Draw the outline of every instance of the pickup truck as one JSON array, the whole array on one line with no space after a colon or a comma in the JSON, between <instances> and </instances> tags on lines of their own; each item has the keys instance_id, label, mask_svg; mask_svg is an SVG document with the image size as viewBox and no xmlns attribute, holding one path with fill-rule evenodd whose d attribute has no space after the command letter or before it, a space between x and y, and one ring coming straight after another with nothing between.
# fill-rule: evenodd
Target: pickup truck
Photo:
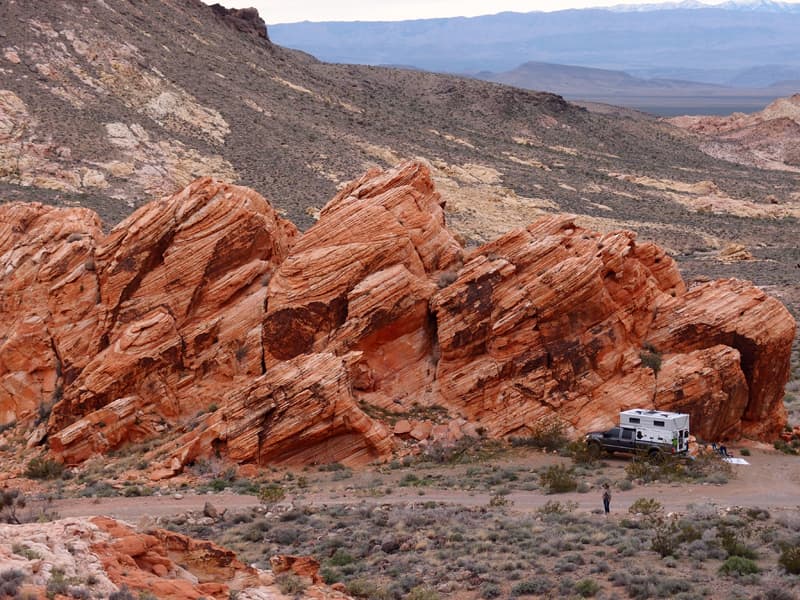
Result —
<instances>
[{"instance_id":1,"label":"pickup truck","mask_svg":"<svg viewBox=\"0 0 800 600\"><path fill-rule=\"evenodd\" d=\"M599 457L603 450L609 453L618 452L645 454L655 460L661 459L668 455L680 453L677 449L677 444L664 441L654 441L638 434L636 428L620 427L615 427L606 431L588 433L585 439L590 456Z\"/></svg>"}]
</instances>

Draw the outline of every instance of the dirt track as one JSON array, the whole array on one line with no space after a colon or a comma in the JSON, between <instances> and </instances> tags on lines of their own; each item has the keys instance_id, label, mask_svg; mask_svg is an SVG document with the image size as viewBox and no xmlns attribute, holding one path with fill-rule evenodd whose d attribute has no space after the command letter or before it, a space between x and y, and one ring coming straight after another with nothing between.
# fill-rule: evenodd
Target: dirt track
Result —
<instances>
[{"instance_id":1,"label":"dirt track","mask_svg":"<svg viewBox=\"0 0 800 600\"><path fill-rule=\"evenodd\" d=\"M689 504L714 504L720 506L754 506L773 509L796 509L800 503L800 458L771 451L755 450L746 459L750 465L733 465L735 475L727 484L658 484L636 485L629 491L614 490L612 502L612 513L626 512L629 505L639 498L650 497L658 499L668 511L683 512ZM174 495L131 497L61 499L54 502L53 508L61 517L107 515L135 523L144 518L162 517L192 511L202 511L206 501L211 502L218 510L226 509L232 512L260 505L258 499L250 495L226 493L205 495L189 493L178 497ZM491 492L472 492L454 489L416 488L395 488L390 495L371 497L359 494L352 481L347 485L315 485L312 492L296 497L288 496L285 501L305 505L372 503L397 503L436 502L453 503L468 506L485 506L491 498ZM551 500L576 502L579 511L595 511L601 507L599 492L548 495L536 491L513 491L507 496L516 511L533 512ZM624 458L609 458L603 472L611 479L622 479L628 460ZM553 456L535 454L526 456L525 461L529 466L539 466L565 460Z\"/></svg>"}]
</instances>

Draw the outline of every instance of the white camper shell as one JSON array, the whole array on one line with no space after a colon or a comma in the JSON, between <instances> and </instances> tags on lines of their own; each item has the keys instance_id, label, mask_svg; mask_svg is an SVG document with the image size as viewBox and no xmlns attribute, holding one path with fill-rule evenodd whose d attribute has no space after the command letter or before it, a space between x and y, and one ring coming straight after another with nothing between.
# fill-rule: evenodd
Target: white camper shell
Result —
<instances>
[{"instance_id":1,"label":"white camper shell","mask_svg":"<svg viewBox=\"0 0 800 600\"><path fill-rule=\"evenodd\" d=\"M636 441L649 442L655 444L667 445L672 447L672 452L688 452L689 422L689 414L640 409L634 409L620 412L620 426L623 430L628 429L634 429Z\"/></svg>"}]
</instances>

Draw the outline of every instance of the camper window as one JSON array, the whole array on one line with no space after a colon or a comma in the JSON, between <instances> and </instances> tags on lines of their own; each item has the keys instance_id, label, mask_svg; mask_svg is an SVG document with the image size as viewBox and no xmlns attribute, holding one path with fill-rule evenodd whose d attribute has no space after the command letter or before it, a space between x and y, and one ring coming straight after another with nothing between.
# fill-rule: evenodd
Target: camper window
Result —
<instances>
[{"instance_id":1,"label":"camper window","mask_svg":"<svg viewBox=\"0 0 800 600\"><path fill-rule=\"evenodd\" d=\"M630 416L629 421L631 424L638 424L640 423L640 419L637 417L631 417Z\"/></svg>"},{"instance_id":2,"label":"camper window","mask_svg":"<svg viewBox=\"0 0 800 600\"><path fill-rule=\"evenodd\" d=\"M664 427L665 425L664 421L660 421L656 420L654 422L654 426Z\"/></svg>"}]
</instances>

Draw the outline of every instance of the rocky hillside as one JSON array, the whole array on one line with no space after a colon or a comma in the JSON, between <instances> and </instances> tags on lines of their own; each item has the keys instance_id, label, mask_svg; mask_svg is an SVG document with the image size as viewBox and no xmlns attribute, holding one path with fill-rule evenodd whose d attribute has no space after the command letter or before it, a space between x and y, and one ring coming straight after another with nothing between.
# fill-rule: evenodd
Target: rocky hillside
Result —
<instances>
[{"instance_id":1,"label":"rocky hillside","mask_svg":"<svg viewBox=\"0 0 800 600\"><path fill-rule=\"evenodd\" d=\"M703 153L704 140L642 114L587 111L550 94L417 71L320 63L309 55L275 46L264 34L263 22L255 12L213 9L197 0L107 0L91 3L9 0L0 6L0 201L37 201L57 206L82 206L96 210L106 231L152 198L177 192L199 176L209 176L254 188L303 231L312 225L321 207L347 181L373 166L388 167L410 158L425 160L444 200L448 224L472 248L546 213L566 212L579 215L579 224L603 232L629 228L667 248L687 276L742 277L763 286L800 311L800 286L795 271L800 255L793 236L800 210L800 174L733 165ZM731 251L731 245L744 246L745 253Z\"/></svg>"},{"instance_id":2,"label":"rocky hillside","mask_svg":"<svg viewBox=\"0 0 800 600\"><path fill-rule=\"evenodd\" d=\"M717 117L687 116L670 119L671 123L697 134L702 140L701 148L713 156L741 164L766 169L773 169L800 172L800 93L790 97L778 99L763 110L752 114L736 113L728 117Z\"/></svg>"},{"instance_id":3,"label":"rocky hillside","mask_svg":"<svg viewBox=\"0 0 800 600\"><path fill-rule=\"evenodd\" d=\"M782 399L796 323L782 304L747 282L727 280L686 287L673 260L659 247L624 230L605 234L582 228L570 216L547 216L477 248L465 250L445 224L441 199L424 164L408 163L389 171L374 170L348 185L322 209L318 223L302 234L252 190L202 178L176 194L142 207L105 235L95 214L85 209L14 203L0 207L0 295L3 299L0 341L0 423L28 432L28 445L46 444L59 459L71 465L134 441L159 440L148 461L153 479L171 476L196 460L216 453L236 462L264 464L361 463L386 458L413 439L446 444L482 429L490 436L525 435L542 419L557 417L575 434L612 425L621 409L650 406L691 413L694 432L703 439L774 438L787 422Z\"/></svg>"}]
</instances>

